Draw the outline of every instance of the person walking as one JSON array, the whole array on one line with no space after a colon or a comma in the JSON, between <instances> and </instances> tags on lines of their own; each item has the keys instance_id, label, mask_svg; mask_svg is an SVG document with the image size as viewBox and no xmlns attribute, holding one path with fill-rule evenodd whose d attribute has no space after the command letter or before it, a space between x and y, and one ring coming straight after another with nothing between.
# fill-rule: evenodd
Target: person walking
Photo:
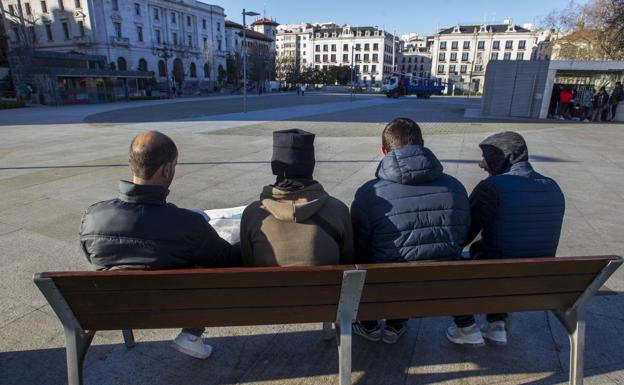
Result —
<instances>
[{"instance_id":1,"label":"person walking","mask_svg":"<svg viewBox=\"0 0 624 385\"><path fill-rule=\"evenodd\" d=\"M614 89L610 97L609 103L610 105L610 115L609 120L614 122L617 112L618 104L624 100L624 91L621 82L617 81Z\"/></svg>"},{"instance_id":2,"label":"person walking","mask_svg":"<svg viewBox=\"0 0 624 385\"><path fill-rule=\"evenodd\" d=\"M583 108L583 121L589 122L591 118L593 107L593 100L595 91L593 87L589 87L582 95L581 105Z\"/></svg>"},{"instance_id":3,"label":"person walking","mask_svg":"<svg viewBox=\"0 0 624 385\"><path fill-rule=\"evenodd\" d=\"M609 101L609 96L606 91L605 87L601 87L598 93L594 96L593 103L593 108L592 121L603 121L603 115L606 109L608 109Z\"/></svg>"}]
</instances>

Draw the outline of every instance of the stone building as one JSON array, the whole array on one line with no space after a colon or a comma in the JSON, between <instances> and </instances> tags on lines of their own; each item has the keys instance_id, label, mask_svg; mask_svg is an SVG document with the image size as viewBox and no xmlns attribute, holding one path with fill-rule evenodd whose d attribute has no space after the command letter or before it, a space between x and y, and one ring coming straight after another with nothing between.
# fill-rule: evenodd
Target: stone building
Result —
<instances>
[{"instance_id":1,"label":"stone building","mask_svg":"<svg viewBox=\"0 0 624 385\"><path fill-rule=\"evenodd\" d=\"M437 77L442 78L444 82L450 82L448 89L463 92L469 89L475 92L482 92L487 66L490 61L501 60L530 60L534 49L538 42L539 33L516 25L510 19L504 23L492 25L487 24L477 25L457 25L453 27L440 30L435 34L432 49L432 74Z\"/></svg>"},{"instance_id":2,"label":"stone building","mask_svg":"<svg viewBox=\"0 0 624 385\"><path fill-rule=\"evenodd\" d=\"M432 76L431 70L432 60L431 50L434 40L433 36L413 34L403 35L399 44L400 50L397 59L397 63L396 70L401 73L410 74L416 77L424 78L428 78Z\"/></svg>"},{"instance_id":3,"label":"stone building","mask_svg":"<svg viewBox=\"0 0 624 385\"><path fill-rule=\"evenodd\" d=\"M38 1L21 0L22 9L18 9L18 0L2 0L2 6L10 47L60 53L68 52L105 57L107 70L132 71L143 72L156 89L167 91L175 87L177 91L191 94L211 89L215 86L218 66L225 67L225 15L224 8L194 0L169 1L165 0L47 0Z\"/></svg>"}]
</instances>

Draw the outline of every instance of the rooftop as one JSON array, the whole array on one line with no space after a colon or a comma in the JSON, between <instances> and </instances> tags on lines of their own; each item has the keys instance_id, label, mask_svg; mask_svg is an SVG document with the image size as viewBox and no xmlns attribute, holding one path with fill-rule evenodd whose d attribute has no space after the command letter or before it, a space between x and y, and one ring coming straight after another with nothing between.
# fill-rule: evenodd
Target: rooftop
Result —
<instances>
[{"instance_id":1,"label":"rooftop","mask_svg":"<svg viewBox=\"0 0 624 385\"><path fill-rule=\"evenodd\" d=\"M443 29L438 32L440 34L452 34L459 26L459 33L464 34L471 34L475 32L475 28L478 33L484 26L488 33L503 33L508 32L510 24L499 24L489 25L485 24L483 25L461 25ZM514 28L515 32L520 33L526 33L531 31L515 24Z\"/></svg>"}]
</instances>

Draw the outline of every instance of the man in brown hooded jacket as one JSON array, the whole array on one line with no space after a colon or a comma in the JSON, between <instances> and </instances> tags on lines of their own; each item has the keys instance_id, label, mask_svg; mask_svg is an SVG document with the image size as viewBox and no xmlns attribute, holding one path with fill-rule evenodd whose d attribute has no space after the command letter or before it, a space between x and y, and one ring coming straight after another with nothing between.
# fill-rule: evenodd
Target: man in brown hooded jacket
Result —
<instances>
[{"instance_id":1,"label":"man in brown hooded jacket","mask_svg":"<svg viewBox=\"0 0 624 385\"><path fill-rule=\"evenodd\" d=\"M273 174L277 176L275 184L264 187L259 201L254 202L245 209L241 221L241 248L244 266L253 266L335 265L353 263L354 258L352 226L348 207L337 199L330 196L312 176L315 164L314 149L314 134L302 130L295 129L273 132L273 155L271 163Z\"/></svg>"}]
</instances>

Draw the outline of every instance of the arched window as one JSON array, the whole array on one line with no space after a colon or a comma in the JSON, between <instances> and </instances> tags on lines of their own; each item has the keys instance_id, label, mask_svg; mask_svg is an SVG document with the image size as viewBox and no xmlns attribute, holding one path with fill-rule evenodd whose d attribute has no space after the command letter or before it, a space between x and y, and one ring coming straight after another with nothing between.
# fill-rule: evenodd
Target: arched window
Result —
<instances>
[{"instance_id":1,"label":"arched window","mask_svg":"<svg viewBox=\"0 0 624 385\"><path fill-rule=\"evenodd\" d=\"M197 76L196 66L195 63L191 63L190 66L190 77L192 78L196 78Z\"/></svg>"},{"instance_id":2,"label":"arched window","mask_svg":"<svg viewBox=\"0 0 624 385\"><path fill-rule=\"evenodd\" d=\"M204 68L204 77L206 78L210 78L210 67L208 63L205 63Z\"/></svg>"},{"instance_id":3,"label":"arched window","mask_svg":"<svg viewBox=\"0 0 624 385\"><path fill-rule=\"evenodd\" d=\"M117 61L117 66L118 70L122 71L126 71L127 69L127 63L124 57L119 57Z\"/></svg>"},{"instance_id":4,"label":"arched window","mask_svg":"<svg viewBox=\"0 0 624 385\"><path fill-rule=\"evenodd\" d=\"M163 60L160 60L158 63L158 68L159 76L161 77L165 77L167 76L166 72L165 63Z\"/></svg>"},{"instance_id":5,"label":"arched window","mask_svg":"<svg viewBox=\"0 0 624 385\"><path fill-rule=\"evenodd\" d=\"M139 60L138 67L138 71L147 72L148 70L148 64L146 60L142 58Z\"/></svg>"}]
</instances>

